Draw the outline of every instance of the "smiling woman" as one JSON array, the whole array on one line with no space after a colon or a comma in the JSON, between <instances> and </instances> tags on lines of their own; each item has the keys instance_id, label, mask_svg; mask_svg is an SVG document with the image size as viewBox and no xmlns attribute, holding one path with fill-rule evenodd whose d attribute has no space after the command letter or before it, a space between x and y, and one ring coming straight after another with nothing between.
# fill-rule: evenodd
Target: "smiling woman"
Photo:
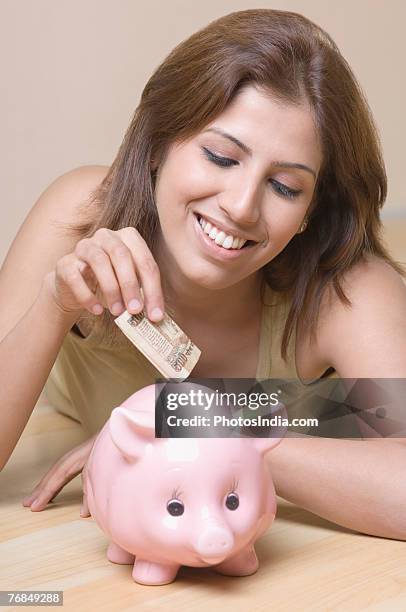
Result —
<instances>
[{"instance_id":1,"label":"smiling woman","mask_svg":"<svg viewBox=\"0 0 406 612\"><path fill-rule=\"evenodd\" d=\"M400 276L406 273L391 257L380 238L381 226L379 211L385 201L387 188L385 169L372 114L353 73L330 36L311 21L295 13L260 9L237 12L220 18L177 46L149 79L117 157L92 198L99 211L92 222L71 228L75 237L91 237L100 226L116 230L127 225L136 227L147 243L160 268L168 300L186 326L196 317L207 315L197 306L204 301L224 319L242 322L246 311L259 312L255 305L259 276L289 303L280 350L282 359L286 360L290 339L296 328L303 329L304 344L313 345L314 364L301 371L318 373L330 365L316 350L319 313L330 288L343 307L350 304L340 286L347 273L369 256L388 263ZM254 243L226 266L218 266L210 255L202 257L193 248L195 237L195 214L224 233L214 241L228 247L227 235L248 239ZM113 342L119 333L108 310L94 324L107 342Z\"/></svg>"},{"instance_id":2,"label":"smiling woman","mask_svg":"<svg viewBox=\"0 0 406 612\"><path fill-rule=\"evenodd\" d=\"M329 34L300 14L268 9L235 12L214 21L177 46L150 77L115 160L109 168L82 168L62 177L40 198L41 222L29 221L10 252L2 281L5 296L12 278L19 276L19 286L29 286L32 268L20 277L29 247L40 243L40 231L57 225L62 237L49 247L49 259L36 264L37 278L44 277L39 299L21 321L3 325L3 355L42 323L43 338L32 337L29 364L13 363L21 378L20 387L4 373L5 401L16 409L0 415L6 421L2 440L3 466L35 404L32 388L43 389L56 409L80 421L91 436L104 425L112 409L137 390L154 382L159 373L124 337L113 321L125 308L133 314L144 310L153 321L161 320L164 307L203 352L192 377L296 378L302 387L326 375L351 376L341 338L346 337L358 359L353 368L365 359L370 372L406 377L405 288L401 280L404 270L390 255L382 241L380 213L387 191L385 168L371 111L351 70ZM341 524L391 536L406 535L404 524L391 531L387 516L395 522L406 497L406 490L387 478L384 495L366 479L360 462L351 464L351 452L358 460L361 449L348 440L343 451L321 439L304 441L283 441L272 455L277 492ZM77 470L90 444L69 456L69 470L63 459L36 488L26 503L38 497L35 509L41 509ZM390 455L379 454L380 474L403 475L400 446ZM393 293L392 311L386 312L377 291L379 274ZM364 446L369 468L374 469L374 448ZM373 365L373 342L381 352ZM45 308L53 325L42 319ZM390 367L382 364L391 350ZM307 486L298 489L297 474ZM371 517L371 498L377 512ZM327 486L318 491L318 480ZM374 306L365 303L373 295ZM340 324L348 330L341 336Z\"/></svg>"},{"instance_id":3,"label":"smiling woman","mask_svg":"<svg viewBox=\"0 0 406 612\"><path fill-rule=\"evenodd\" d=\"M280 104L270 92L251 84L241 87L224 111L194 136L170 146L157 172L155 183L155 197L160 229L155 248L155 256L168 288L178 285L184 312L189 299L192 306L199 295L202 301L215 300L217 313L227 312L228 319L237 318L243 320L250 308L254 309L258 296L255 285L260 283L264 267L281 252L299 229L311 201L322 156L317 132L312 115L306 105ZM205 250L201 253L196 249L195 228L200 229L195 218L206 221L204 232L209 238L204 240ZM251 299L238 300L238 292L234 292L234 303L231 308L228 287L238 287L241 295L251 293ZM245 248L231 249L235 238L248 241ZM219 260L230 265L218 265Z\"/></svg>"}]
</instances>

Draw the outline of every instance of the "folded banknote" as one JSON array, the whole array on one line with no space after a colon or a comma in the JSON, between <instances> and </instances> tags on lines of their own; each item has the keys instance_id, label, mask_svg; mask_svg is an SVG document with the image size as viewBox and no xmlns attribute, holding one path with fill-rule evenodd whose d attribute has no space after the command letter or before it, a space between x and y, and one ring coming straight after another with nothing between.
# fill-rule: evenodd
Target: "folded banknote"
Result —
<instances>
[{"instance_id":1,"label":"folded banknote","mask_svg":"<svg viewBox=\"0 0 406 612\"><path fill-rule=\"evenodd\" d=\"M199 349L181 329L172 318L165 313L164 318L159 322L152 322L143 313L131 314L126 310L118 317L114 321L126 336L154 366L165 378L176 378L182 381L189 377L201 354Z\"/></svg>"}]
</instances>

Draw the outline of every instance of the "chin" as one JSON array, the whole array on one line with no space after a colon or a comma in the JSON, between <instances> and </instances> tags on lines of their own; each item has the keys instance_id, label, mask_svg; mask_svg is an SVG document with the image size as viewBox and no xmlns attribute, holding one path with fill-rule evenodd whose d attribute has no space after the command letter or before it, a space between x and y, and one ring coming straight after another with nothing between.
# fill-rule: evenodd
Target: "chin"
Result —
<instances>
[{"instance_id":1,"label":"chin","mask_svg":"<svg viewBox=\"0 0 406 612\"><path fill-rule=\"evenodd\" d=\"M221 290L233 285L241 279L232 278L230 274L227 275L226 270L216 270L212 268L208 270L204 270L204 266L199 266L186 269L181 268L182 273L188 281L195 284L200 287L211 290Z\"/></svg>"}]
</instances>

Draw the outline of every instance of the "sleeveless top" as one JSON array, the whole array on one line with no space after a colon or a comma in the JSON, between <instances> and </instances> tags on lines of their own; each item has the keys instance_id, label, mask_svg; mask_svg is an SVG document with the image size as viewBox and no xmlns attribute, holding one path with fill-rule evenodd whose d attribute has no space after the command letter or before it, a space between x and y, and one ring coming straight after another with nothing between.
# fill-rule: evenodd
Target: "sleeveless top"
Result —
<instances>
[{"instance_id":1,"label":"sleeveless top","mask_svg":"<svg viewBox=\"0 0 406 612\"><path fill-rule=\"evenodd\" d=\"M90 436L99 431L109 417L112 410L139 389L153 383L162 376L134 345L129 342L124 346L102 346L94 329L85 338L71 328L66 336L44 387L44 396L57 411L81 423ZM319 380L301 381L296 369L295 356L296 329L292 334L288 348L287 363L281 357L281 342L288 309L288 301L275 292L266 284L264 304L262 308L260 341L256 379L296 379L299 386L303 388ZM334 368L329 368L320 378L337 377Z\"/></svg>"}]
</instances>

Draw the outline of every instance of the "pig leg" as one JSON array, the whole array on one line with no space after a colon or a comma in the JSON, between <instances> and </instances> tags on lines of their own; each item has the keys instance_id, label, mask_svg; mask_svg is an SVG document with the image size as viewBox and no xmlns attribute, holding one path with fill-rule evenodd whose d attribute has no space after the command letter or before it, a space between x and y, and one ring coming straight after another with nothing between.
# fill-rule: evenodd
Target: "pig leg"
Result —
<instances>
[{"instance_id":1,"label":"pig leg","mask_svg":"<svg viewBox=\"0 0 406 612\"><path fill-rule=\"evenodd\" d=\"M180 566L179 564L160 564L137 558L135 562L132 574L133 579L138 583L145 585L159 585L168 584L174 581Z\"/></svg>"},{"instance_id":2,"label":"pig leg","mask_svg":"<svg viewBox=\"0 0 406 612\"><path fill-rule=\"evenodd\" d=\"M221 574L231 576L247 576L256 572L259 566L257 555L253 546L249 545L234 556L217 565L213 566L214 570Z\"/></svg>"},{"instance_id":3,"label":"pig leg","mask_svg":"<svg viewBox=\"0 0 406 612\"><path fill-rule=\"evenodd\" d=\"M135 557L134 555L126 551L116 544L117 543L112 542L108 545L107 556L108 560L114 563L121 564L133 564Z\"/></svg>"}]
</instances>

